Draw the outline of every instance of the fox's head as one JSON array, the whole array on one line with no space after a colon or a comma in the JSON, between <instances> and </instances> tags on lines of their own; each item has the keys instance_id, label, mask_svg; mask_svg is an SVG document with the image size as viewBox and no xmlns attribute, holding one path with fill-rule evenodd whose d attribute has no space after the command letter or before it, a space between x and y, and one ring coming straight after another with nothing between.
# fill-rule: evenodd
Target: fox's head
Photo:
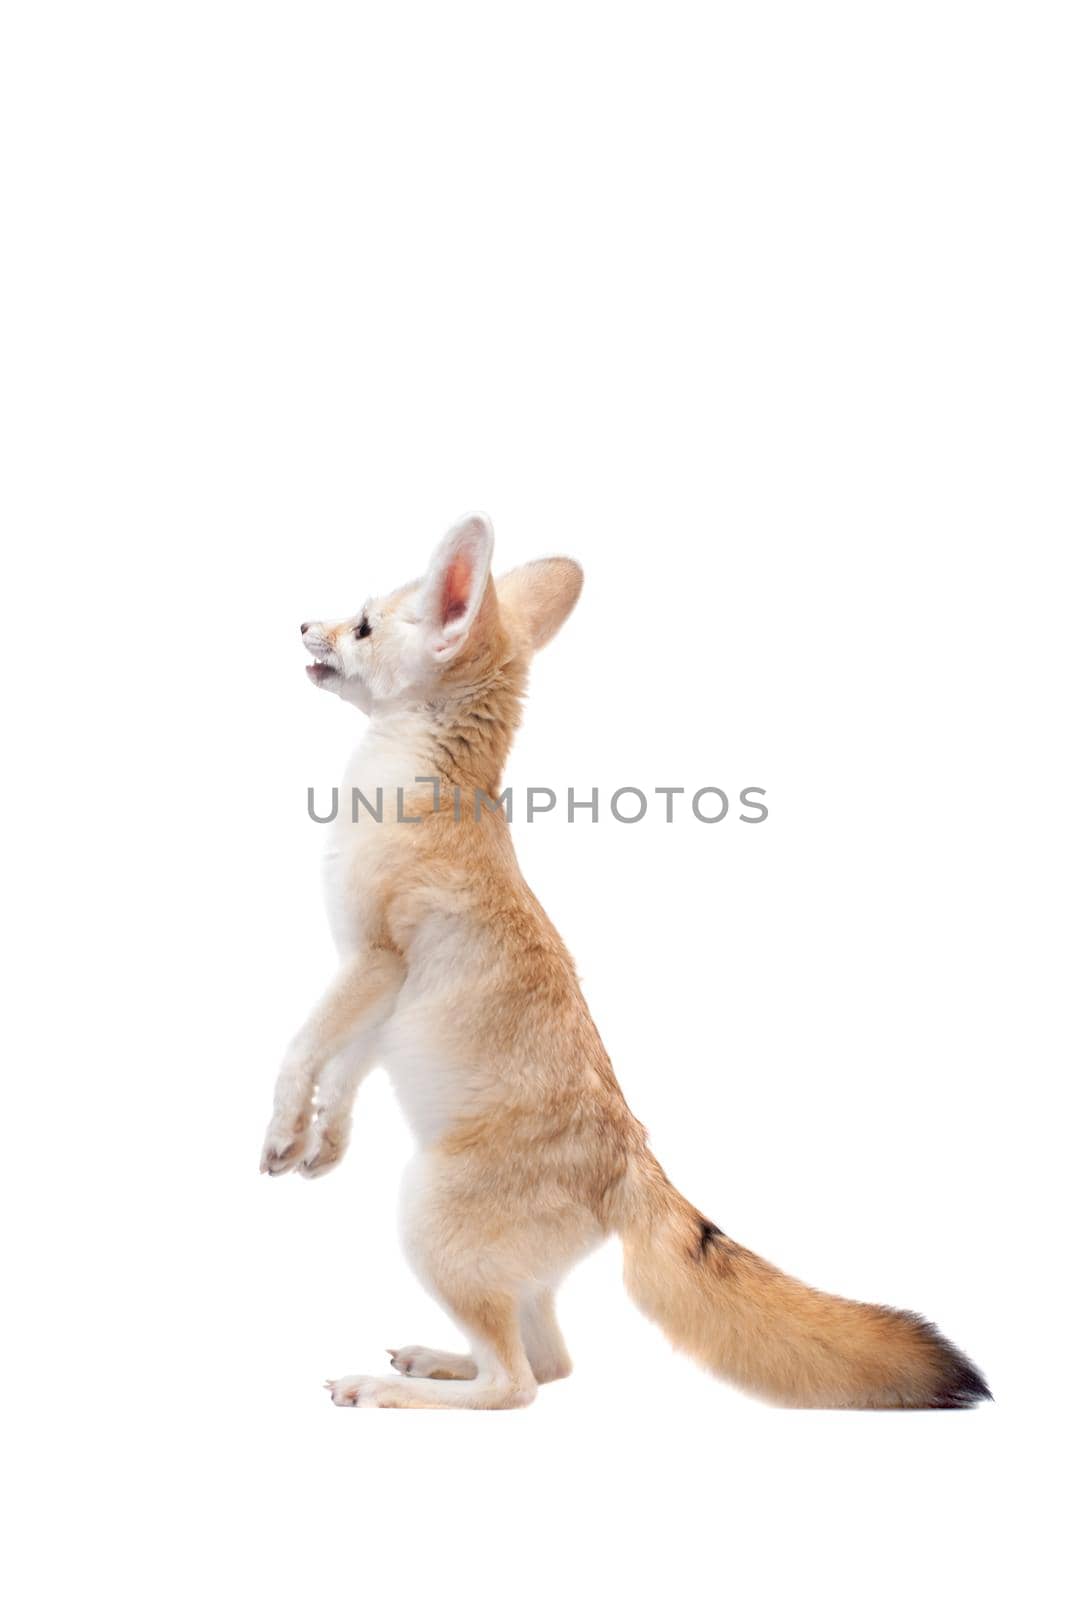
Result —
<instances>
[{"instance_id":1,"label":"fox's head","mask_svg":"<svg viewBox=\"0 0 1067 1600\"><path fill-rule=\"evenodd\" d=\"M488 518L475 513L456 525L439 545L424 576L383 598L368 600L355 614L340 621L301 623L302 640L315 661L305 669L316 686L329 689L367 713L470 697L471 691L508 665L523 677L529 656L553 637L576 603L583 582L580 566L566 558L541 559L515 569L494 582L490 569L494 535Z\"/></svg>"}]
</instances>

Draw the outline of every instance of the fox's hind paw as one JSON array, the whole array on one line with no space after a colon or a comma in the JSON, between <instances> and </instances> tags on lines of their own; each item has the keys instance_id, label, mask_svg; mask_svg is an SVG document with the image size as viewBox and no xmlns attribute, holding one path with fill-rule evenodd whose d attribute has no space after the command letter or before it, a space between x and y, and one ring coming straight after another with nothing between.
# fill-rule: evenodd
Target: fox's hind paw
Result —
<instances>
[{"instance_id":1,"label":"fox's hind paw","mask_svg":"<svg viewBox=\"0 0 1067 1600\"><path fill-rule=\"evenodd\" d=\"M410 1346L395 1350L389 1350L392 1368L406 1376L421 1377L439 1380L473 1380L477 1375L477 1365L471 1356L450 1353L420 1346Z\"/></svg>"}]
</instances>

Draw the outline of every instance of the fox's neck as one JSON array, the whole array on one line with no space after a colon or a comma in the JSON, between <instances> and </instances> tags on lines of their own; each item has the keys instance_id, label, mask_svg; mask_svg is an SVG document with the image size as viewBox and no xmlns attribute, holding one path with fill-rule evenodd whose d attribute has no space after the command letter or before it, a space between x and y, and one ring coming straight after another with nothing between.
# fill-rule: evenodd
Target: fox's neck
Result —
<instances>
[{"instance_id":1,"label":"fox's neck","mask_svg":"<svg viewBox=\"0 0 1067 1600\"><path fill-rule=\"evenodd\" d=\"M494 672L489 678L453 691L447 697L419 706L376 712L371 718L366 753L373 768L377 755L405 785L418 779L436 779L445 787L495 796L500 792L506 758L521 715L522 680L505 668Z\"/></svg>"}]
</instances>

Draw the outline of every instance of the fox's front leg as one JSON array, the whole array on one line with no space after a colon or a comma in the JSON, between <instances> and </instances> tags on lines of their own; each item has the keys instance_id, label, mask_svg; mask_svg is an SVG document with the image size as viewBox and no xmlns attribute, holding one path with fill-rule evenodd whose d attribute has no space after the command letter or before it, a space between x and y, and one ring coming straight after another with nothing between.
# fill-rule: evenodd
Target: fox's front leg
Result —
<instances>
[{"instance_id":1,"label":"fox's front leg","mask_svg":"<svg viewBox=\"0 0 1067 1600\"><path fill-rule=\"evenodd\" d=\"M319 1078L315 1096L314 1119L306 1134L302 1158L298 1170L303 1177L314 1178L332 1170L341 1160L346 1150L351 1130L352 1108L358 1087L374 1063L380 1026L377 1018L371 1025L360 1030L355 1039L328 1063Z\"/></svg>"},{"instance_id":2,"label":"fox's front leg","mask_svg":"<svg viewBox=\"0 0 1067 1600\"><path fill-rule=\"evenodd\" d=\"M314 1089L321 1073L338 1054L354 1044L358 1037L371 1032L389 1015L404 978L404 966L398 956L386 950L372 950L351 959L343 967L288 1048L276 1084L273 1116L269 1124L261 1160L261 1171L277 1175L289 1170L302 1159L312 1118Z\"/></svg>"}]
</instances>

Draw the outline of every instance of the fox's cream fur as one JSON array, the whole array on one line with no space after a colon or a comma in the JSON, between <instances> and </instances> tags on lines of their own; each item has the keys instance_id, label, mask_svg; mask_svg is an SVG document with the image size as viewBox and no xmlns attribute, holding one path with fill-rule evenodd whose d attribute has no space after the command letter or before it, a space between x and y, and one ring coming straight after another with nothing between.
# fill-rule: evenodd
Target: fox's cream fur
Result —
<instances>
[{"instance_id":1,"label":"fox's cream fur","mask_svg":"<svg viewBox=\"0 0 1067 1600\"><path fill-rule=\"evenodd\" d=\"M413 1267L471 1341L469 1356L411 1347L392 1353L393 1376L347 1376L329 1384L335 1403L368 1407L514 1407L532 1402L539 1386L571 1369L554 1313L555 1288L572 1265L612 1232L623 1238L626 1280L634 1299L679 1346L720 1375L775 1401L798 1406L917 1408L965 1406L989 1394L979 1373L933 1327L911 1314L848 1301L805 1287L728 1238L671 1187L622 1095L563 942L520 874L504 812L475 807L477 793L497 798L533 652L550 640L573 609L583 583L579 566L565 558L533 562L493 582L490 523L472 515L446 536L424 578L338 622L303 625L311 678L367 712L370 721L346 779L370 798L384 791L383 823L336 819L328 863L329 909L340 961L335 979L284 1057L262 1159L267 1173L324 1174L344 1156L357 1084L377 1060L385 1062L420 1146L405 1192L404 1235ZM440 778L442 804L435 804L429 777Z\"/></svg>"}]
</instances>

